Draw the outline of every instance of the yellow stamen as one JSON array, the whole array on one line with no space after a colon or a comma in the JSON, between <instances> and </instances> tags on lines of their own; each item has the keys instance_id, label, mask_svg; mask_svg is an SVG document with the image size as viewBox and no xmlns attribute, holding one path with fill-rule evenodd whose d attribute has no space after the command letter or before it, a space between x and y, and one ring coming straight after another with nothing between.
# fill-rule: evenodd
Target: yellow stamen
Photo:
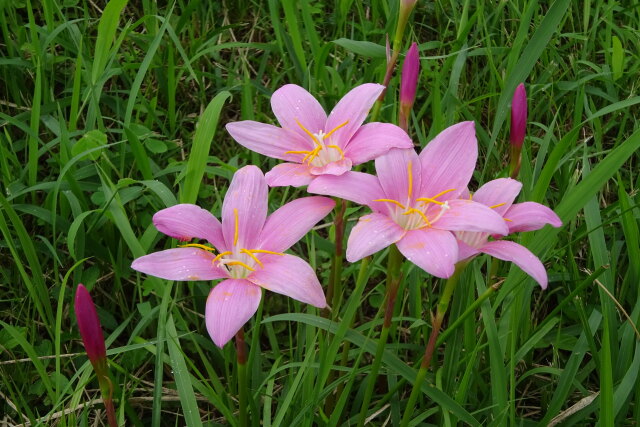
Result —
<instances>
[{"instance_id":1,"label":"yellow stamen","mask_svg":"<svg viewBox=\"0 0 640 427\"><path fill-rule=\"evenodd\" d=\"M412 162L409 162L408 165L408 171L407 169L408 177L408 198L411 198L412 194L413 179L412 174Z\"/></svg>"},{"instance_id":2,"label":"yellow stamen","mask_svg":"<svg viewBox=\"0 0 640 427\"><path fill-rule=\"evenodd\" d=\"M254 269L250 267L246 264L240 261L231 261L225 264L228 265L239 265L249 270L250 271L255 271Z\"/></svg>"},{"instance_id":3,"label":"yellow stamen","mask_svg":"<svg viewBox=\"0 0 640 427\"><path fill-rule=\"evenodd\" d=\"M233 254L232 253L231 251L226 251L218 254L212 261L212 263L214 263L224 256L229 255Z\"/></svg>"},{"instance_id":4,"label":"yellow stamen","mask_svg":"<svg viewBox=\"0 0 640 427\"><path fill-rule=\"evenodd\" d=\"M199 244L193 243L189 243L191 244L179 245L177 246L182 247L194 247L202 249L208 251L215 251L215 248L206 246L206 245Z\"/></svg>"},{"instance_id":5,"label":"yellow stamen","mask_svg":"<svg viewBox=\"0 0 640 427\"><path fill-rule=\"evenodd\" d=\"M336 145L329 145L326 147L333 148L339 152L341 156L341 159L344 159L344 154L340 147Z\"/></svg>"},{"instance_id":6,"label":"yellow stamen","mask_svg":"<svg viewBox=\"0 0 640 427\"><path fill-rule=\"evenodd\" d=\"M263 267L263 265L261 261L254 255L252 254L250 250L245 249L241 249L240 253L245 253L248 255L257 263L262 267Z\"/></svg>"},{"instance_id":7,"label":"yellow stamen","mask_svg":"<svg viewBox=\"0 0 640 427\"><path fill-rule=\"evenodd\" d=\"M259 249L251 249L253 250L248 250L248 252L255 253L261 253L275 255L284 256L284 253L275 252L267 250Z\"/></svg>"},{"instance_id":8,"label":"yellow stamen","mask_svg":"<svg viewBox=\"0 0 640 427\"><path fill-rule=\"evenodd\" d=\"M406 209L406 207L399 202L395 200L389 199L375 199L374 202L387 202L392 203L398 206L403 209Z\"/></svg>"},{"instance_id":9,"label":"yellow stamen","mask_svg":"<svg viewBox=\"0 0 640 427\"><path fill-rule=\"evenodd\" d=\"M449 189L441 192L432 197L434 199L435 199L443 195L452 191L455 191L455 189Z\"/></svg>"},{"instance_id":10,"label":"yellow stamen","mask_svg":"<svg viewBox=\"0 0 640 427\"><path fill-rule=\"evenodd\" d=\"M424 203L424 204L433 203L440 205L444 205L444 203L442 202L440 202L432 198L419 198L415 200L418 201L420 201Z\"/></svg>"},{"instance_id":11,"label":"yellow stamen","mask_svg":"<svg viewBox=\"0 0 640 427\"><path fill-rule=\"evenodd\" d=\"M291 151L285 151L284 155L285 154L308 154L312 152L310 151L304 151L300 150L298 151L293 150Z\"/></svg>"},{"instance_id":12,"label":"yellow stamen","mask_svg":"<svg viewBox=\"0 0 640 427\"><path fill-rule=\"evenodd\" d=\"M296 119L295 120L296 122L301 129L308 135L309 135L316 144L320 145L320 143L317 139L316 136L307 129Z\"/></svg>"},{"instance_id":13,"label":"yellow stamen","mask_svg":"<svg viewBox=\"0 0 640 427\"><path fill-rule=\"evenodd\" d=\"M513 222L513 220L507 218L503 218L504 220L509 222Z\"/></svg>"},{"instance_id":14,"label":"yellow stamen","mask_svg":"<svg viewBox=\"0 0 640 427\"><path fill-rule=\"evenodd\" d=\"M234 238L233 245L235 246L237 244L239 231L238 217L238 213L237 208L234 208L234 218L235 222L234 229Z\"/></svg>"},{"instance_id":15,"label":"yellow stamen","mask_svg":"<svg viewBox=\"0 0 640 427\"><path fill-rule=\"evenodd\" d=\"M319 145L311 151L302 159L302 162L308 161L308 163L311 163L316 156L317 158L318 153L322 150L322 146Z\"/></svg>"},{"instance_id":16,"label":"yellow stamen","mask_svg":"<svg viewBox=\"0 0 640 427\"><path fill-rule=\"evenodd\" d=\"M500 207L506 204L507 203L499 203L501 204L497 204L489 207L492 209L495 208Z\"/></svg>"},{"instance_id":17,"label":"yellow stamen","mask_svg":"<svg viewBox=\"0 0 640 427\"><path fill-rule=\"evenodd\" d=\"M323 139L326 139L336 131L345 126L349 123L349 120L348 120L343 123L339 125L333 129L323 136Z\"/></svg>"},{"instance_id":18,"label":"yellow stamen","mask_svg":"<svg viewBox=\"0 0 640 427\"><path fill-rule=\"evenodd\" d=\"M416 213L420 215L427 225L428 226L430 227L431 225L430 221L428 219L424 213L417 209L411 208L402 214L404 215L408 215L414 213Z\"/></svg>"}]
</instances>

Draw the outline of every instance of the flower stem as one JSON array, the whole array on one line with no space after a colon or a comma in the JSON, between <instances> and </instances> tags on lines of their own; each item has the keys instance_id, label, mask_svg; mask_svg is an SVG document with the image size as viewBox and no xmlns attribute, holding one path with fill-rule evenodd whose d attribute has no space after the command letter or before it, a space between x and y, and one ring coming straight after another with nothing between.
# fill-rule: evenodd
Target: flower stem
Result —
<instances>
[{"instance_id":1,"label":"flower stem","mask_svg":"<svg viewBox=\"0 0 640 427\"><path fill-rule=\"evenodd\" d=\"M331 305L334 315L337 315L342 296L342 287L341 279L343 259L344 224L344 217L347 206L347 202L341 199L336 199L336 204L334 221L335 231L335 252L332 261L326 296ZM329 310L323 310L324 317L329 318Z\"/></svg>"},{"instance_id":2,"label":"flower stem","mask_svg":"<svg viewBox=\"0 0 640 427\"><path fill-rule=\"evenodd\" d=\"M108 422L110 427L118 427L112 396L113 396L113 384L110 378L109 373L108 361L106 357L102 357L96 361L92 361L92 364L97 377L105 408L106 409Z\"/></svg>"},{"instance_id":3,"label":"flower stem","mask_svg":"<svg viewBox=\"0 0 640 427\"><path fill-rule=\"evenodd\" d=\"M514 179L516 179L519 173L521 165L521 152L522 148L521 146L511 145L510 161L509 172L509 176Z\"/></svg>"},{"instance_id":4,"label":"flower stem","mask_svg":"<svg viewBox=\"0 0 640 427\"><path fill-rule=\"evenodd\" d=\"M246 344L244 338L244 331L242 327L237 333L235 339L237 358L238 386L239 412L238 421L240 426L244 427L248 426L247 401L247 380L246 369L247 353Z\"/></svg>"},{"instance_id":5,"label":"flower stem","mask_svg":"<svg viewBox=\"0 0 640 427\"><path fill-rule=\"evenodd\" d=\"M457 264L454 273L446 282L445 287L438 303L436 315L432 319L432 329L419 370L406 406L405 410L401 423L401 427L406 427L411 419L416 401L420 393L421 388L432 360L435 350L438 336L454 290L459 280L459 278L467 263L462 262Z\"/></svg>"},{"instance_id":6,"label":"flower stem","mask_svg":"<svg viewBox=\"0 0 640 427\"><path fill-rule=\"evenodd\" d=\"M403 257L395 245L392 245L389 250L388 261L384 320L382 329L378 341L374 358L368 378L367 389L366 387L359 416L358 426L363 427L369 406L377 379L385 347L390 330L397 293L401 278L401 269Z\"/></svg>"}]
</instances>

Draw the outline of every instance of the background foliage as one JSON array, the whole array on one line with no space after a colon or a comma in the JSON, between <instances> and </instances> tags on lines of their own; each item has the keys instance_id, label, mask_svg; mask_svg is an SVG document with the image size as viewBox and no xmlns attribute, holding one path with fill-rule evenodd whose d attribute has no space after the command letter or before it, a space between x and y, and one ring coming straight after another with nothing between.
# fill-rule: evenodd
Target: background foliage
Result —
<instances>
[{"instance_id":1,"label":"background foliage","mask_svg":"<svg viewBox=\"0 0 640 427\"><path fill-rule=\"evenodd\" d=\"M285 82L306 86L328 108L358 83L382 81L385 67L385 35L394 33L398 4L386 1L177 1L168 5L152 1L0 0L0 350L0 414L8 424L86 425L99 415L99 392L78 337L72 306L75 284L82 282L93 292L106 333L116 392L120 420L128 425L234 424L236 382L233 347L218 350L207 336L202 315L210 283L174 284L140 275L129 269L132 258L175 244L157 232L150 221L154 212L178 202L197 202L217 214L232 172L250 162L268 171L276 162L239 148L221 126L239 118L273 122L268 97ZM418 2L405 35L405 48L414 40L420 44L422 72L410 131L416 145L423 146L440 130L460 120L475 120L481 154L473 185L505 175L510 95L521 80L527 83L530 123L520 178L524 184L522 199L545 203L556 210L566 226L522 235L521 242L544 260L550 275L549 289L543 292L517 268L478 258L467 271L454 296L434 374L429 376L413 424L532 425L565 424L636 425L640 415L640 345L635 325L640 324L640 252L638 226L638 111L640 8L627 1L454 1ZM248 328L252 425L335 425L355 422L382 317L379 309L384 291L385 252L372 258L363 293L353 292L358 266L345 264L343 279L345 295L335 317L355 316L354 323L325 321L314 309L271 293ZM406 263L394 333L387 348L370 413L371 425L398 424L429 329L429 316L442 284ZM324 283L328 278L332 230L329 217L293 250L308 256ZM380 119L394 122L398 80L394 77ZM304 193L300 189L271 190L271 209ZM495 282L502 288L480 304L471 304ZM357 219L356 206L346 212Z\"/></svg>"}]
</instances>

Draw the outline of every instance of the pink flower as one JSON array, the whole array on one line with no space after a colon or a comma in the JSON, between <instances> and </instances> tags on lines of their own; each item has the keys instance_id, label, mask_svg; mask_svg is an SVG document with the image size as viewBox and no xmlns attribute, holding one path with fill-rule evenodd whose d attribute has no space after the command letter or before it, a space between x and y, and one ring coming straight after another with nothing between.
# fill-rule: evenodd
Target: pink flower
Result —
<instances>
[{"instance_id":1,"label":"pink flower","mask_svg":"<svg viewBox=\"0 0 640 427\"><path fill-rule=\"evenodd\" d=\"M526 134L527 116L527 103L526 92L523 82L517 86L513 96L511 110L511 117L510 140L511 144L521 148Z\"/></svg>"},{"instance_id":2,"label":"pink flower","mask_svg":"<svg viewBox=\"0 0 640 427\"><path fill-rule=\"evenodd\" d=\"M254 166L246 166L236 172L225 197L222 208L222 222L218 221L211 213L195 205L181 204L160 211L152 218L158 230L167 235L185 241L196 238L208 241L213 247L195 243L150 254L134 260L132 269L168 280L188 281L225 279L212 289L207 300L205 314L207 329L215 344L221 347L228 342L256 311L261 299L261 288L285 295L320 308L326 307L325 296L314 271L306 261L284 252L304 236L316 223L333 209L335 203L326 197L308 197L295 200L283 206L267 217L267 184L261 170Z\"/></svg>"},{"instance_id":3,"label":"pink flower","mask_svg":"<svg viewBox=\"0 0 640 427\"><path fill-rule=\"evenodd\" d=\"M414 41L406 54L402 70L401 77L400 98L401 108L406 108L410 110L414 102L420 69L419 55L417 45Z\"/></svg>"},{"instance_id":4,"label":"pink flower","mask_svg":"<svg viewBox=\"0 0 640 427\"><path fill-rule=\"evenodd\" d=\"M101 326L93 301L87 289L83 284L78 284L76 292L74 306L77 321L81 337L89 359L97 372L101 366L102 368L106 360L106 350L105 343Z\"/></svg>"},{"instance_id":5,"label":"pink flower","mask_svg":"<svg viewBox=\"0 0 640 427\"><path fill-rule=\"evenodd\" d=\"M499 214L478 202L457 199L466 189L476 163L477 147L473 122L463 122L446 129L427 145L419 156L412 150L394 149L375 160L377 176L356 172L348 172L340 176L324 176L316 178L308 187L309 192L335 196L369 206L374 212L361 218L350 234L346 255L348 261L353 262L372 254L394 243L406 258L429 273L439 277L450 277L454 271L454 266L458 259L458 246L452 231L471 231L503 234L508 232L507 226Z\"/></svg>"},{"instance_id":6,"label":"pink flower","mask_svg":"<svg viewBox=\"0 0 640 427\"><path fill-rule=\"evenodd\" d=\"M407 134L400 128L392 124L376 122L362 125L372 106L384 87L378 84L363 84L353 89L341 99L328 117L319 102L308 92L300 86L288 84L275 91L271 99L272 110L282 127L251 121L244 121L228 123L225 128L237 142L249 149L267 156L288 161L275 167L265 175L269 186L301 186L308 185L314 177L324 175L340 175L357 165L373 159L385 153L392 148L411 148L413 144Z\"/></svg>"},{"instance_id":7,"label":"pink flower","mask_svg":"<svg viewBox=\"0 0 640 427\"><path fill-rule=\"evenodd\" d=\"M488 206L505 219L509 234L520 231L529 231L539 229L548 224L558 228L563 224L560 219L549 207L533 202L528 202L513 204L522 186L521 182L508 178L501 178L489 182L482 186L472 197L474 201ZM459 260L468 259L480 253L485 253L505 261L513 262L538 282L544 290L547 286L547 276L545 268L538 258L524 247L514 242L501 240L488 241L490 233L464 232L455 232L459 245Z\"/></svg>"}]
</instances>

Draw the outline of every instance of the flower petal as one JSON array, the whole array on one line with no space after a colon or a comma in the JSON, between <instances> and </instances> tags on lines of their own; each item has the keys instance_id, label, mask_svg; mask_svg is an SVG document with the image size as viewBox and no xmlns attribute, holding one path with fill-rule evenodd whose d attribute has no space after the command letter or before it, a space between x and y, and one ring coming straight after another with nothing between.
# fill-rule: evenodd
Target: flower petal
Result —
<instances>
[{"instance_id":1,"label":"flower petal","mask_svg":"<svg viewBox=\"0 0 640 427\"><path fill-rule=\"evenodd\" d=\"M410 195L411 200L421 196L418 192L421 186L421 172L420 163L417 153L412 149L392 149L384 155L380 156L375 159L375 165L378 177L387 199L395 200L402 204L407 204ZM411 176L409 176L409 165L411 165ZM409 183L411 180L411 190L409 190Z\"/></svg>"},{"instance_id":2,"label":"flower petal","mask_svg":"<svg viewBox=\"0 0 640 427\"><path fill-rule=\"evenodd\" d=\"M532 202L525 202L512 205L508 211L504 214L510 233L525 231L537 230L549 224L557 228L562 226L562 222L556 213L547 207L538 203Z\"/></svg>"},{"instance_id":3,"label":"flower petal","mask_svg":"<svg viewBox=\"0 0 640 427\"><path fill-rule=\"evenodd\" d=\"M327 119L324 131L328 133L348 121L348 123L333 133L330 138L332 143L344 148L352 137L361 126L379 95L384 90L384 86L379 84L367 83L354 88L345 95L332 110Z\"/></svg>"},{"instance_id":4,"label":"flower petal","mask_svg":"<svg viewBox=\"0 0 640 427\"><path fill-rule=\"evenodd\" d=\"M206 302L205 313L206 326L210 336L218 347L222 347L237 333L256 311L261 299L261 289L245 279L228 279L221 282L211 290Z\"/></svg>"},{"instance_id":5,"label":"flower petal","mask_svg":"<svg viewBox=\"0 0 640 427\"><path fill-rule=\"evenodd\" d=\"M373 122L363 125L355 134L348 143L344 151L345 157L350 159L354 165L361 164L374 159L386 153L392 148L397 148L408 149L413 148L413 144L410 138L404 130L394 124Z\"/></svg>"},{"instance_id":6,"label":"flower petal","mask_svg":"<svg viewBox=\"0 0 640 427\"><path fill-rule=\"evenodd\" d=\"M526 248L516 243L509 241L493 241L485 244L480 251L502 260L515 263L520 268L538 282L543 289L547 289L547 274L544 266L538 258Z\"/></svg>"},{"instance_id":7,"label":"flower petal","mask_svg":"<svg viewBox=\"0 0 640 427\"><path fill-rule=\"evenodd\" d=\"M309 171L310 167L306 164L284 163L276 166L268 172L265 176L267 184L271 187L288 186L300 187L309 184L313 178Z\"/></svg>"},{"instance_id":8,"label":"flower petal","mask_svg":"<svg viewBox=\"0 0 640 427\"><path fill-rule=\"evenodd\" d=\"M458 262L472 257L476 255L481 252L479 250L473 247L458 239L457 241L458 245Z\"/></svg>"},{"instance_id":9,"label":"flower petal","mask_svg":"<svg viewBox=\"0 0 640 427\"><path fill-rule=\"evenodd\" d=\"M306 133L298 123L299 123L312 133L316 133L324 129L327 116L323 108L320 104L310 93L300 86L292 84L287 84L274 92L271 98L271 107L276 117L283 128L297 135L305 141L308 141L310 147L314 146L311 139Z\"/></svg>"},{"instance_id":10,"label":"flower petal","mask_svg":"<svg viewBox=\"0 0 640 427\"><path fill-rule=\"evenodd\" d=\"M455 264L458 260L458 245L455 238L451 232L429 228L423 228L410 231L396 244L401 253L410 261L427 272L437 277L446 278L450 277L453 273L455 268Z\"/></svg>"},{"instance_id":11,"label":"flower petal","mask_svg":"<svg viewBox=\"0 0 640 427\"><path fill-rule=\"evenodd\" d=\"M519 181L509 178L501 178L487 182L482 186L473 194L472 199L474 201L490 207L495 206L493 210L502 216L511 206L518 195L523 185Z\"/></svg>"},{"instance_id":12,"label":"flower petal","mask_svg":"<svg viewBox=\"0 0 640 427\"><path fill-rule=\"evenodd\" d=\"M375 253L400 240L404 235L406 231L384 214L375 213L361 217L350 233L347 246L346 257L349 262L355 262L367 256Z\"/></svg>"},{"instance_id":13,"label":"flower petal","mask_svg":"<svg viewBox=\"0 0 640 427\"><path fill-rule=\"evenodd\" d=\"M478 150L474 122L466 121L449 127L436 136L421 152L420 157L422 168L422 184L421 197L431 197L443 191L451 189L455 190L441 196L438 200L442 201L456 198L463 192L472 176L476 163Z\"/></svg>"},{"instance_id":14,"label":"flower petal","mask_svg":"<svg viewBox=\"0 0 640 427\"><path fill-rule=\"evenodd\" d=\"M185 241L195 238L204 239L211 243L218 251L226 251L226 247L222 232L221 222L208 211L193 204L179 204L159 211L153 217L153 222L156 228L164 234L177 239Z\"/></svg>"},{"instance_id":15,"label":"flower petal","mask_svg":"<svg viewBox=\"0 0 640 427\"><path fill-rule=\"evenodd\" d=\"M261 287L274 292L288 296L302 302L307 303L319 308L326 308L326 302L323 290L313 269L307 262L296 256L285 254L280 256L276 255L268 255L260 258L264 264L264 268L258 269L246 279Z\"/></svg>"},{"instance_id":16,"label":"flower petal","mask_svg":"<svg viewBox=\"0 0 640 427\"><path fill-rule=\"evenodd\" d=\"M189 247L187 248L176 248L152 253L134 260L131 266L132 269L146 274L168 280L184 281L211 280L219 279L227 276L225 271L213 265L214 254L198 248Z\"/></svg>"},{"instance_id":17,"label":"flower petal","mask_svg":"<svg viewBox=\"0 0 640 427\"><path fill-rule=\"evenodd\" d=\"M328 214L335 207L335 202L329 198L317 196L301 198L292 201L279 208L268 217L261 234L259 248L265 249L276 252L284 252L301 239L304 235L308 233L314 225Z\"/></svg>"},{"instance_id":18,"label":"flower petal","mask_svg":"<svg viewBox=\"0 0 640 427\"><path fill-rule=\"evenodd\" d=\"M267 215L267 185L263 174L257 166L250 165L240 169L235 173L224 199L222 209L222 227L225 240L228 248L235 246L242 248L251 248L256 246L258 240Z\"/></svg>"},{"instance_id":19,"label":"flower petal","mask_svg":"<svg viewBox=\"0 0 640 427\"><path fill-rule=\"evenodd\" d=\"M225 128L233 138L241 145L264 156L300 163L305 154L303 153L286 153L289 151L302 151L309 150L313 147L306 140L296 134L269 124L252 121L241 121L228 123Z\"/></svg>"},{"instance_id":20,"label":"flower petal","mask_svg":"<svg viewBox=\"0 0 640 427\"><path fill-rule=\"evenodd\" d=\"M363 205L367 205L373 208L376 206L381 209L386 208L380 203L372 202L376 199L385 198L385 195L376 176L360 172L352 172L350 171L338 176L325 175L316 177L308 187L307 191L311 193L333 196L348 200Z\"/></svg>"},{"instance_id":21,"label":"flower petal","mask_svg":"<svg viewBox=\"0 0 640 427\"><path fill-rule=\"evenodd\" d=\"M324 175L334 175L338 176L343 174L345 172L351 170L352 164L351 160L349 158L345 158L340 160L329 163L324 166L320 167L310 167L310 173L315 176Z\"/></svg>"},{"instance_id":22,"label":"flower petal","mask_svg":"<svg viewBox=\"0 0 640 427\"><path fill-rule=\"evenodd\" d=\"M484 232L494 234L507 235L509 230L503 218L492 209L480 203L474 201L457 199L446 201L449 207L438 220L433 222L433 226L438 229L456 231ZM443 209L439 206L434 206L430 209ZM433 217L430 213L428 216Z\"/></svg>"}]
</instances>

